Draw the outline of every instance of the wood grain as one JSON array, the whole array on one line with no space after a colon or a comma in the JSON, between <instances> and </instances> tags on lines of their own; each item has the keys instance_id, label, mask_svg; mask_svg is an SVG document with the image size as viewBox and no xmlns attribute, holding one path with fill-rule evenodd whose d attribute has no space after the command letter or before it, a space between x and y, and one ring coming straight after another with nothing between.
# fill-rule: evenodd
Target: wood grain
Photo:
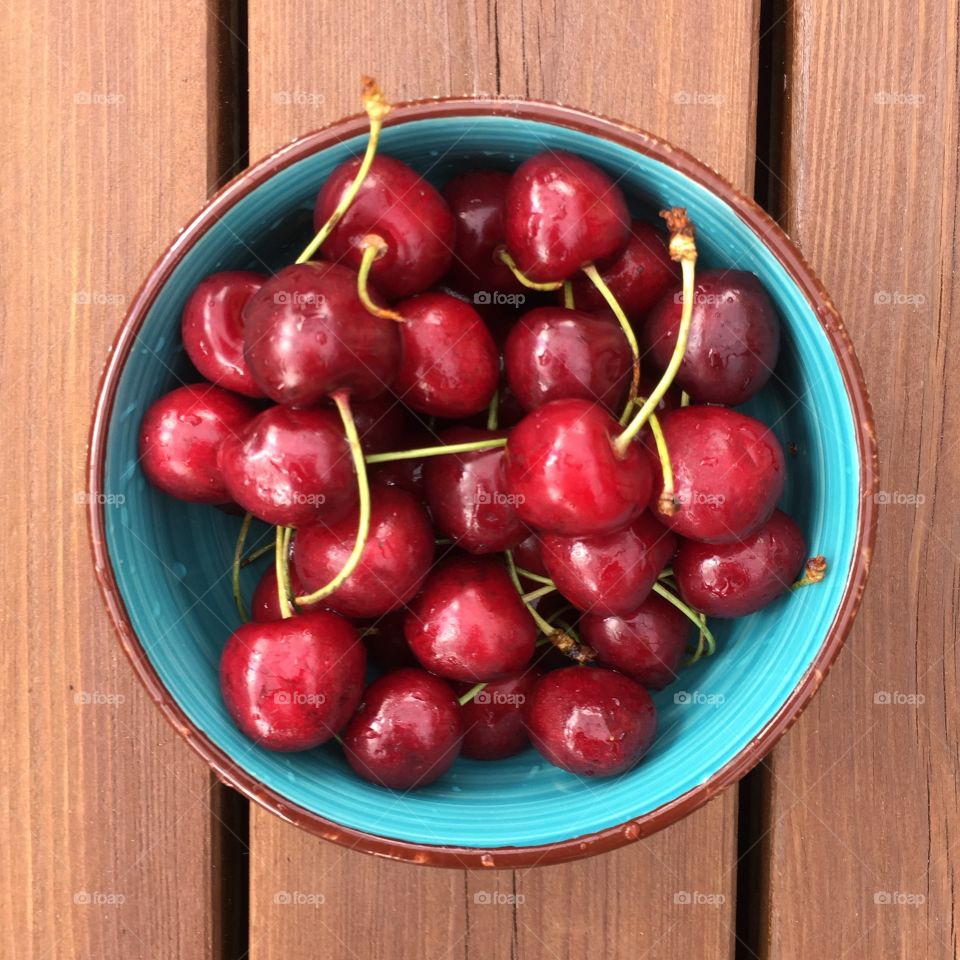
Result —
<instances>
[{"instance_id":1,"label":"wood grain","mask_svg":"<svg viewBox=\"0 0 960 960\"><path fill-rule=\"evenodd\" d=\"M960 516L954 484L960 462L957 369L960 358L960 334L950 318L957 315L958 3L902 5L806 0L794 4L789 17L787 225L831 291L848 325L863 364L879 427L882 503L873 571L857 627L818 698L771 759L767 835L770 877L763 956L778 957L954 957L958 954L955 874L960 830L957 681L957 646Z\"/></svg>"},{"instance_id":2,"label":"wood grain","mask_svg":"<svg viewBox=\"0 0 960 960\"><path fill-rule=\"evenodd\" d=\"M376 76L394 99L465 93L520 95L559 101L622 118L661 134L713 164L744 189L752 187L758 4L731 5L711 0L692 6L665 1L640 6L623 0L592 6L570 2L450 3L434 0L415 5L251 0L249 8L250 131L252 159L341 115L357 113L357 75L362 71ZM621 852L577 864L515 872L467 873L425 869L377 860L312 839L257 808L251 811L251 958L292 960L318 956L439 957L454 955L497 957L664 956L695 953L712 957L732 957L735 883L736 791L728 791L699 813L664 833ZM715 897L720 905L689 906L677 901L685 891ZM296 892L314 896L298 908L281 895Z\"/></svg>"},{"instance_id":3,"label":"wood grain","mask_svg":"<svg viewBox=\"0 0 960 960\"><path fill-rule=\"evenodd\" d=\"M156 254L206 195L208 106L206 61L209 15L202 2L170 5L39 2L11 9L0 27L0 56L5 67L2 216L7 229L0 267L0 402L9 431L4 447L3 548L0 555L4 600L0 614L0 697L9 716L0 757L0 956L14 958L204 957L212 952L214 915L211 893L209 773L145 698L116 641L94 582L84 515L86 438L100 371L128 301Z\"/></svg>"}]
</instances>

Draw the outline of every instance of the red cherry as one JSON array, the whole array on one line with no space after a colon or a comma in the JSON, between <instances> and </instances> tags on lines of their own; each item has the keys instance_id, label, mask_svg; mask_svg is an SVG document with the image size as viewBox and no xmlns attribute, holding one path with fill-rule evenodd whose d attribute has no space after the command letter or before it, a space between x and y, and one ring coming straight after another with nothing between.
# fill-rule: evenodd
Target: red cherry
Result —
<instances>
[{"instance_id":1,"label":"red cherry","mask_svg":"<svg viewBox=\"0 0 960 960\"><path fill-rule=\"evenodd\" d=\"M565 152L549 151L531 157L514 172L507 191L504 219L506 244L522 273L535 282L551 282L565 280L587 265L617 254L627 242L630 219L623 193L605 172L589 161Z\"/></svg>"},{"instance_id":2,"label":"red cherry","mask_svg":"<svg viewBox=\"0 0 960 960\"><path fill-rule=\"evenodd\" d=\"M427 785L441 776L451 767L459 752L462 735L462 723L459 704L450 686L442 680L421 670L406 668L390 673L371 684L365 692L362 704L342 736L347 762L360 777L383 786L403 790Z\"/></svg>"},{"instance_id":3,"label":"red cherry","mask_svg":"<svg viewBox=\"0 0 960 960\"><path fill-rule=\"evenodd\" d=\"M512 329L504 350L505 371L508 383L522 406L529 412L552 400L578 398L600 403L611 409L617 406L625 396L631 380L632 358L630 347L616 320L584 312L546 306L524 314Z\"/></svg>"},{"instance_id":4,"label":"red cherry","mask_svg":"<svg viewBox=\"0 0 960 960\"><path fill-rule=\"evenodd\" d=\"M366 627L363 637L368 653L369 662L380 671L388 672L404 667L418 667L419 665L404 637L403 625L406 613L404 609L377 618Z\"/></svg>"},{"instance_id":5,"label":"red cherry","mask_svg":"<svg viewBox=\"0 0 960 960\"><path fill-rule=\"evenodd\" d=\"M723 618L744 616L759 610L771 603L786 591L797 578L804 564L806 547L802 533L792 519L778 509L757 531L740 542L715 545L682 541L674 565L674 570L678 591L685 602L709 616Z\"/></svg>"},{"instance_id":6,"label":"red cherry","mask_svg":"<svg viewBox=\"0 0 960 960\"><path fill-rule=\"evenodd\" d=\"M219 462L229 496L256 517L268 523L296 526L320 520L333 524L345 516L357 503L357 486L349 450L340 419L336 412L326 409L297 410L276 406L259 414L221 445Z\"/></svg>"},{"instance_id":7,"label":"red cherry","mask_svg":"<svg viewBox=\"0 0 960 960\"><path fill-rule=\"evenodd\" d=\"M219 505L231 499L218 460L218 452L224 440L233 437L246 426L255 414L255 408L249 402L215 386L198 384L177 388L154 402L144 415L139 434L139 462L148 480L165 493L186 501Z\"/></svg>"},{"instance_id":8,"label":"red cherry","mask_svg":"<svg viewBox=\"0 0 960 960\"><path fill-rule=\"evenodd\" d=\"M528 537L515 546L512 551L513 558L517 566L530 572L546 577L548 574L542 558L542 545L539 536L535 533L530 533Z\"/></svg>"},{"instance_id":9,"label":"red cherry","mask_svg":"<svg viewBox=\"0 0 960 960\"><path fill-rule=\"evenodd\" d=\"M434 534L427 512L410 493L392 487L376 485L371 488L370 532L357 567L337 589L324 599L330 609L349 617L374 618L401 607L416 594L428 574L434 553ZM318 590L334 578L344 566L354 546L360 516L356 509L336 523L321 522L304 526L297 531L294 550L294 562L299 579L307 593Z\"/></svg>"},{"instance_id":10,"label":"red cherry","mask_svg":"<svg viewBox=\"0 0 960 960\"><path fill-rule=\"evenodd\" d=\"M426 462L424 473L427 500L435 525L444 535L453 539L460 548L472 554L495 553L510 549L526 537L529 531L516 514L510 496L504 488L500 466L503 450L494 449L431 457ZM466 427L455 427L440 434L443 444L467 443L501 437L506 434Z\"/></svg>"},{"instance_id":11,"label":"red cherry","mask_svg":"<svg viewBox=\"0 0 960 960\"><path fill-rule=\"evenodd\" d=\"M396 306L404 321L398 325L401 339L401 357L394 388L396 394L410 408L425 414L453 418L467 416L487 408L496 390L499 374L499 356L491 334L476 311L468 303L447 294L432 291L402 302Z\"/></svg>"},{"instance_id":12,"label":"red cherry","mask_svg":"<svg viewBox=\"0 0 960 960\"><path fill-rule=\"evenodd\" d=\"M436 569L427 580L421 594L411 605L405 624L405 635L414 654L424 667L444 678L473 682L496 680L522 670L533 656L537 630L504 567L497 561L485 558L453 557Z\"/></svg>"},{"instance_id":13,"label":"red cherry","mask_svg":"<svg viewBox=\"0 0 960 960\"><path fill-rule=\"evenodd\" d=\"M609 776L625 772L635 766L652 744L656 732L657 720L654 704L646 690L627 677L604 668L574 666L551 672L538 681L524 711L524 718L532 744L551 763L569 772L583 776Z\"/></svg>"},{"instance_id":14,"label":"red cherry","mask_svg":"<svg viewBox=\"0 0 960 960\"><path fill-rule=\"evenodd\" d=\"M648 596L659 575L672 557L677 547L677 537L663 527L649 512L645 512L628 526L613 532L588 536L565 537L547 534L543 538L542 556L549 574L562 594L579 609L600 614L625 614L636 609Z\"/></svg>"},{"instance_id":15,"label":"red cherry","mask_svg":"<svg viewBox=\"0 0 960 960\"><path fill-rule=\"evenodd\" d=\"M539 673L529 668L522 673L489 683L461 708L464 732L461 752L463 756L478 760L498 760L517 754L528 746L529 740L523 721L522 710L531 695ZM461 684L456 691L464 695L470 688L470 684Z\"/></svg>"},{"instance_id":16,"label":"red cherry","mask_svg":"<svg viewBox=\"0 0 960 960\"><path fill-rule=\"evenodd\" d=\"M362 304L357 293L357 276L351 269L332 263L313 261L283 268L250 299L244 310L245 354L252 376L264 393L276 402L299 407L310 406L344 388L356 399L369 400L385 391L393 381L399 358L399 335L396 322L372 315Z\"/></svg>"},{"instance_id":17,"label":"red cherry","mask_svg":"<svg viewBox=\"0 0 960 960\"><path fill-rule=\"evenodd\" d=\"M275 622L245 624L231 635L222 653L220 668L221 691L227 709L239 729L260 746L277 751L298 751L313 748L330 739L343 727L361 699L366 657L364 648L354 628L344 619L328 612L315 612Z\"/></svg>"},{"instance_id":18,"label":"red cherry","mask_svg":"<svg viewBox=\"0 0 960 960\"><path fill-rule=\"evenodd\" d=\"M372 234L380 237L387 243L387 251L372 265L370 276L372 283L383 295L392 300L422 292L437 282L450 266L455 234L454 219L444 200L432 186L407 165L391 157L378 155L374 160L357 196L321 248L327 259L359 269L362 257L364 237ZM316 200L314 223L317 232L324 225L355 178L362 159L356 158L338 166L323 185Z\"/></svg>"},{"instance_id":19,"label":"red cherry","mask_svg":"<svg viewBox=\"0 0 960 960\"><path fill-rule=\"evenodd\" d=\"M621 460L612 443L622 428L602 407L580 399L552 401L525 417L510 433L503 462L506 487L515 498L515 509L522 520L540 531L571 535L602 533L623 526L640 513L648 501L653 482L649 455L639 444L631 444Z\"/></svg>"},{"instance_id":20,"label":"red cherry","mask_svg":"<svg viewBox=\"0 0 960 960\"><path fill-rule=\"evenodd\" d=\"M779 317L771 300L755 275L739 271L716 270L697 273L688 344L675 382L697 402L737 405L752 397L767 383L777 362L780 334ZM643 347L662 370L666 367L675 347L682 308L682 295L678 292L663 297L650 314L642 332Z\"/></svg>"},{"instance_id":21,"label":"red cherry","mask_svg":"<svg viewBox=\"0 0 960 960\"><path fill-rule=\"evenodd\" d=\"M694 626L684 613L658 595L652 594L635 610L622 616L608 615L592 612L585 614L579 624L582 639L594 649L601 662L629 676L646 688L661 689L675 680L688 641Z\"/></svg>"},{"instance_id":22,"label":"red cherry","mask_svg":"<svg viewBox=\"0 0 960 960\"><path fill-rule=\"evenodd\" d=\"M251 601L250 617L253 622L271 622L283 619L280 607L275 563L271 563L264 571L254 591ZM296 575L295 569L291 568L289 572L290 576L290 586L294 596L302 595L304 591ZM314 609L320 610L325 609L324 603L320 602L313 605L299 605L299 609L303 611Z\"/></svg>"},{"instance_id":23,"label":"red cherry","mask_svg":"<svg viewBox=\"0 0 960 960\"><path fill-rule=\"evenodd\" d=\"M363 450L366 454L384 452L396 448L398 440L407 430L409 421L403 406L392 393L384 393L371 400L351 402L351 410Z\"/></svg>"},{"instance_id":24,"label":"red cherry","mask_svg":"<svg viewBox=\"0 0 960 960\"><path fill-rule=\"evenodd\" d=\"M725 543L744 539L765 523L772 513L783 489L785 477L784 455L779 443L770 430L758 420L723 407L690 406L666 412L659 418L671 460L675 483L675 502L680 506L672 516L657 513L659 521L686 538L711 543ZM662 490L662 474L657 461L651 507L655 512Z\"/></svg>"},{"instance_id":25,"label":"red cherry","mask_svg":"<svg viewBox=\"0 0 960 960\"><path fill-rule=\"evenodd\" d=\"M426 503L426 493L424 477L425 466L428 458L410 458L390 461L370 465L368 472L369 479L378 483L403 489L411 493L422 503ZM421 425L410 423L405 432L395 438L395 449L410 450L435 446L440 443L437 434Z\"/></svg>"}]
</instances>

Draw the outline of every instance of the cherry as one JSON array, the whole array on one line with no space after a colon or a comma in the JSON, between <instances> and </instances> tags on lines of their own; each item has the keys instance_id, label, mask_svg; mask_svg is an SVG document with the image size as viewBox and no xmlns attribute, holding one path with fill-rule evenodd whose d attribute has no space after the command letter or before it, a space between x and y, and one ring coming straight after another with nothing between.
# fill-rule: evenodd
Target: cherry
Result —
<instances>
[{"instance_id":1,"label":"cherry","mask_svg":"<svg viewBox=\"0 0 960 960\"><path fill-rule=\"evenodd\" d=\"M424 470L427 501L436 527L468 553L477 554L500 552L509 549L528 536L529 531L516 514L510 496L504 488L500 466L503 448L447 455L428 458ZM443 444L465 443L500 437L506 434L466 427L455 427L441 433L440 439Z\"/></svg>"},{"instance_id":2,"label":"cherry","mask_svg":"<svg viewBox=\"0 0 960 960\"><path fill-rule=\"evenodd\" d=\"M650 457L639 444L630 444L621 458L614 449L613 440L620 430L616 420L601 407L581 399L554 400L529 414L511 431L502 464L508 492L514 496L516 511L522 520L540 531L571 535L601 533L623 526L640 513L649 498L653 483Z\"/></svg>"},{"instance_id":3,"label":"cherry","mask_svg":"<svg viewBox=\"0 0 960 960\"><path fill-rule=\"evenodd\" d=\"M533 656L537 630L506 571L499 562L488 558L454 557L441 564L428 578L421 594L411 605L405 624L406 639L417 658L424 667L443 677L472 682L497 680L523 669Z\"/></svg>"},{"instance_id":4,"label":"cherry","mask_svg":"<svg viewBox=\"0 0 960 960\"><path fill-rule=\"evenodd\" d=\"M316 747L335 735L344 725L358 705L362 693L366 654L355 629L345 620L328 612L314 612L276 622L244 624L231 635L222 653L220 667L221 690L226 708L241 731L261 746L278 751L299 751Z\"/></svg>"},{"instance_id":5,"label":"cherry","mask_svg":"<svg viewBox=\"0 0 960 960\"><path fill-rule=\"evenodd\" d=\"M657 723L656 711L650 695L638 684L626 676L604 668L574 666L551 672L538 681L524 711L524 719L532 743L547 760L566 771L583 776L608 776L625 772L637 764L653 742Z\"/></svg>"},{"instance_id":6,"label":"cherry","mask_svg":"<svg viewBox=\"0 0 960 960\"><path fill-rule=\"evenodd\" d=\"M427 785L440 777L451 767L459 752L462 735L462 722L459 704L450 686L442 680L420 669L406 668L390 673L371 684L365 692L362 704L342 736L347 761L355 772L364 779L389 788L406 790Z\"/></svg>"},{"instance_id":7,"label":"cherry","mask_svg":"<svg viewBox=\"0 0 960 960\"><path fill-rule=\"evenodd\" d=\"M572 276L582 267L617 254L627 242L630 219L623 193L605 172L589 161L566 152L548 151L526 160L513 174L506 195L504 221L506 244L520 271L534 282L562 281Z\"/></svg>"},{"instance_id":8,"label":"cherry","mask_svg":"<svg viewBox=\"0 0 960 960\"><path fill-rule=\"evenodd\" d=\"M682 541L674 565L674 570L678 591L685 602L707 615L722 618L740 617L758 611L775 600L791 586L804 564L806 547L801 530L787 514L778 510L754 533L740 542L715 545Z\"/></svg>"},{"instance_id":9,"label":"cherry","mask_svg":"<svg viewBox=\"0 0 960 960\"><path fill-rule=\"evenodd\" d=\"M401 302L396 307L404 322L398 324L401 340L401 357L394 387L396 394L412 409L426 414L452 418L467 416L487 407L496 391L499 374L499 356L491 334L477 312L468 304L453 296L438 292L430 292Z\"/></svg>"},{"instance_id":10,"label":"cherry","mask_svg":"<svg viewBox=\"0 0 960 960\"><path fill-rule=\"evenodd\" d=\"M544 577L548 575L542 557L542 545L539 536L535 533L530 533L527 537L513 548L512 555L517 566L530 572Z\"/></svg>"},{"instance_id":11,"label":"cherry","mask_svg":"<svg viewBox=\"0 0 960 960\"><path fill-rule=\"evenodd\" d=\"M377 618L363 628L363 636L371 665L386 673L403 667L418 667L419 665L404 637L403 625L406 614L406 610L398 610Z\"/></svg>"},{"instance_id":12,"label":"cherry","mask_svg":"<svg viewBox=\"0 0 960 960\"><path fill-rule=\"evenodd\" d=\"M282 619L283 615L280 607L275 563L271 563L264 571L252 595L250 617L253 622L272 622ZM300 595L304 592L295 571L290 569L290 587L294 596ZM300 610L324 609L324 604L317 604L316 607L300 605Z\"/></svg>"},{"instance_id":13,"label":"cherry","mask_svg":"<svg viewBox=\"0 0 960 960\"><path fill-rule=\"evenodd\" d=\"M634 610L621 616L591 612L584 615L578 623L582 638L596 651L599 661L629 676L646 688L661 689L675 680L688 641L693 629L692 623L682 611L658 595L652 594Z\"/></svg>"},{"instance_id":14,"label":"cherry","mask_svg":"<svg viewBox=\"0 0 960 960\"><path fill-rule=\"evenodd\" d=\"M771 515L782 492L785 478L785 460L780 444L770 430L760 421L735 411L720 407L689 406L664 413L659 419L670 455L675 482L674 499L679 508L671 515L657 512L659 521L686 538L711 543L727 543L746 538L764 524ZM651 509L657 511L662 485L662 472L657 464Z\"/></svg>"},{"instance_id":15,"label":"cherry","mask_svg":"<svg viewBox=\"0 0 960 960\"><path fill-rule=\"evenodd\" d=\"M426 503L426 492L424 474L427 458L404 458L370 465L368 472L371 481L403 489L413 494L421 502ZM439 442L436 434L422 425L410 424L405 432L398 437L397 447L401 449L417 449L435 446Z\"/></svg>"},{"instance_id":16,"label":"cherry","mask_svg":"<svg viewBox=\"0 0 960 960\"><path fill-rule=\"evenodd\" d=\"M648 596L660 573L672 558L677 546L677 537L663 526L647 511L627 526L609 533L566 537L548 534L543 537L542 557L549 574L562 594L579 609L600 614L626 614L636 609Z\"/></svg>"},{"instance_id":17,"label":"cherry","mask_svg":"<svg viewBox=\"0 0 960 960\"><path fill-rule=\"evenodd\" d=\"M576 310L547 307L532 310L522 316L512 329L505 346L504 358L507 381L522 406L529 412L552 400L578 398L598 402L611 409L622 403L630 383L632 367L631 349L616 320Z\"/></svg>"},{"instance_id":18,"label":"cherry","mask_svg":"<svg viewBox=\"0 0 960 960\"><path fill-rule=\"evenodd\" d=\"M276 405L257 415L235 434L227 438L220 447L219 464L229 496L257 518L271 524L298 525L320 520L333 524L345 516L357 503L357 487L348 446L338 414L328 409L296 410Z\"/></svg>"},{"instance_id":19,"label":"cherry","mask_svg":"<svg viewBox=\"0 0 960 960\"><path fill-rule=\"evenodd\" d=\"M666 239L660 230L646 222L635 219L631 225L629 238L626 245L615 258L597 265L600 275L627 315L634 320L642 318L680 279L680 268L670 257ZM579 310L606 310L607 304L597 288L586 276L573 278L573 300Z\"/></svg>"},{"instance_id":20,"label":"cherry","mask_svg":"<svg viewBox=\"0 0 960 960\"><path fill-rule=\"evenodd\" d=\"M243 355L244 339L242 311L249 299L260 290L267 277L258 273L243 271L225 271L210 275L200 282L188 299L182 315L181 326L183 344L191 361L200 374L214 384L249 397L259 398L265 395L253 380Z\"/></svg>"},{"instance_id":21,"label":"cherry","mask_svg":"<svg viewBox=\"0 0 960 960\"><path fill-rule=\"evenodd\" d=\"M488 684L461 707L464 735L461 751L463 756L478 760L498 760L517 754L529 745L529 739L523 722L522 709L531 695L539 673L529 668L523 672ZM469 684L461 684L456 691L464 695L469 689Z\"/></svg>"},{"instance_id":22,"label":"cherry","mask_svg":"<svg viewBox=\"0 0 960 960\"><path fill-rule=\"evenodd\" d=\"M144 416L139 433L139 456L142 469L150 482L165 493L186 501L219 505L231 499L218 460L218 452L223 441L234 436L246 426L256 413L253 404L222 389L204 383L177 388L154 402Z\"/></svg>"},{"instance_id":23,"label":"cherry","mask_svg":"<svg viewBox=\"0 0 960 960\"><path fill-rule=\"evenodd\" d=\"M428 574L434 553L434 535L429 516L415 498L404 490L375 484L371 489L371 513L369 534L357 566L344 582L323 600L330 609L350 617L373 618L401 607L416 594ZM354 546L359 519L357 509L335 523L321 522L304 526L297 531L294 549L294 564L300 581L307 593L317 590L332 580L344 566Z\"/></svg>"},{"instance_id":24,"label":"cherry","mask_svg":"<svg viewBox=\"0 0 960 960\"><path fill-rule=\"evenodd\" d=\"M698 273L688 341L675 381L699 403L741 404L758 392L769 380L777 360L780 339L779 318L771 299L755 275L741 271L713 270ZM650 314L642 333L644 348L661 369L666 367L676 343L682 307L682 294L665 295Z\"/></svg>"},{"instance_id":25,"label":"cherry","mask_svg":"<svg viewBox=\"0 0 960 960\"><path fill-rule=\"evenodd\" d=\"M351 409L363 450L367 454L382 452L394 449L398 439L408 428L408 419L403 406L393 394L385 393L371 400L351 402Z\"/></svg>"},{"instance_id":26,"label":"cherry","mask_svg":"<svg viewBox=\"0 0 960 960\"><path fill-rule=\"evenodd\" d=\"M320 249L328 259L358 269L362 260L365 237L375 235L386 241L386 251L373 265L370 275L374 285L386 298L394 300L427 290L443 276L451 262L455 233L454 218L440 194L409 166L394 158L377 155L356 196ZM318 231L326 223L355 178L362 161L359 157L339 165L324 183L317 198L314 215L314 226Z\"/></svg>"},{"instance_id":27,"label":"cherry","mask_svg":"<svg viewBox=\"0 0 960 960\"><path fill-rule=\"evenodd\" d=\"M263 285L244 307L245 356L255 382L267 396L279 403L301 407L311 406L340 389L347 389L355 399L369 400L385 391L393 381L399 358L399 335L395 322L372 315L359 300L356 273L338 264L312 261L285 267Z\"/></svg>"}]
</instances>

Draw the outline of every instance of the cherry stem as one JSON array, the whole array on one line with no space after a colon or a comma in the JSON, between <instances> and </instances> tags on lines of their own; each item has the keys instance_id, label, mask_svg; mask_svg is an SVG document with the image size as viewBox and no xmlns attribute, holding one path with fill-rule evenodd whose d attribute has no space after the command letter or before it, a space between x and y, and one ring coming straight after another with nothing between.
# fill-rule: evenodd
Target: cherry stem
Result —
<instances>
[{"instance_id":1,"label":"cherry stem","mask_svg":"<svg viewBox=\"0 0 960 960\"><path fill-rule=\"evenodd\" d=\"M621 425L625 424L638 395L640 379L640 358L639 347L635 334L629 321L616 298L605 282L594 264L590 264L582 268L584 272L600 293L616 317L627 340L631 350L632 358L632 378L627 401L623 412L620 418Z\"/></svg>"},{"instance_id":2,"label":"cherry stem","mask_svg":"<svg viewBox=\"0 0 960 960\"><path fill-rule=\"evenodd\" d=\"M696 625L707 642L709 647L708 655L712 655L715 649L715 639L707 626L705 616L689 606L660 583L656 582L653 586L652 590L679 610ZM700 654L698 649L698 659Z\"/></svg>"},{"instance_id":3,"label":"cherry stem","mask_svg":"<svg viewBox=\"0 0 960 960\"><path fill-rule=\"evenodd\" d=\"M337 590L354 571L359 563L369 535L371 508L370 490L366 472L366 466L360 440L350 406L348 394L343 391L338 391L331 395L341 416L357 477L359 496L359 516L358 527L353 548L344 565L335 577L322 587L311 593L297 598L297 602L304 605L311 605L325 598Z\"/></svg>"},{"instance_id":4,"label":"cherry stem","mask_svg":"<svg viewBox=\"0 0 960 960\"><path fill-rule=\"evenodd\" d=\"M568 280L563 283L564 308L569 309L575 309L575 304L573 287L571 281Z\"/></svg>"},{"instance_id":5,"label":"cherry stem","mask_svg":"<svg viewBox=\"0 0 960 960\"><path fill-rule=\"evenodd\" d=\"M458 700L459 704L463 706L473 700L477 694L483 690L487 686L487 682L482 682L476 684L464 693Z\"/></svg>"},{"instance_id":6,"label":"cherry stem","mask_svg":"<svg viewBox=\"0 0 960 960\"><path fill-rule=\"evenodd\" d=\"M804 575L791 585L790 589L795 590L807 586L822 582L826 574L827 568L827 559L822 555L818 555L807 560L804 569Z\"/></svg>"},{"instance_id":7,"label":"cherry stem","mask_svg":"<svg viewBox=\"0 0 960 960\"><path fill-rule=\"evenodd\" d=\"M368 312L380 318L403 323L403 317L395 311L381 307L374 303L369 294L368 281L371 268L374 262L382 257L388 248L386 241L374 234L368 234L361 240L361 247L363 251L357 281L359 298Z\"/></svg>"},{"instance_id":8,"label":"cherry stem","mask_svg":"<svg viewBox=\"0 0 960 960\"><path fill-rule=\"evenodd\" d=\"M494 431L497 429L498 423L499 391L495 391L489 405L486 426L487 430Z\"/></svg>"},{"instance_id":9,"label":"cherry stem","mask_svg":"<svg viewBox=\"0 0 960 960\"><path fill-rule=\"evenodd\" d=\"M426 457L469 452L499 448L506 446L507 438L497 438L492 440L476 441L440 446L420 448L402 451L394 451L369 455L365 458L367 464L374 464L409 459L417 459Z\"/></svg>"},{"instance_id":10,"label":"cherry stem","mask_svg":"<svg viewBox=\"0 0 960 960\"><path fill-rule=\"evenodd\" d=\"M252 520L252 515L248 512L244 517L236 542L232 567L232 591L234 599L241 621L245 623L248 622L248 617L241 594L240 585L240 573L242 553Z\"/></svg>"},{"instance_id":11,"label":"cherry stem","mask_svg":"<svg viewBox=\"0 0 960 960\"><path fill-rule=\"evenodd\" d=\"M559 289L563 286L564 281L548 282L541 283L533 281L528 278L520 271L512 257L505 247L499 247L494 254L495 259L499 259L513 274L518 281L527 288L540 291L551 291Z\"/></svg>"},{"instance_id":12,"label":"cherry stem","mask_svg":"<svg viewBox=\"0 0 960 960\"><path fill-rule=\"evenodd\" d=\"M658 511L665 516L672 516L677 511L677 506L674 500L674 478L668 448L658 418L651 412L649 420L650 428L654 438L663 476L663 486L658 501Z\"/></svg>"},{"instance_id":13,"label":"cherry stem","mask_svg":"<svg viewBox=\"0 0 960 960\"><path fill-rule=\"evenodd\" d=\"M521 598L524 603L529 603L548 594L556 591L556 587L552 585L545 585L535 590L525 594L523 594Z\"/></svg>"},{"instance_id":14,"label":"cherry stem","mask_svg":"<svg viewBox=\"0 0 960 960\"><path fill-rule=\"evenodd\" d=\"M666 220L670 235L669 251L671 258L681 264L683 287L683 302L676 344L669 363L662 377L629 424L614 442L618 456L624 456L630 444L646 423L675 379L685 353L690 330L695 292L694 284L697 253L694 229L683 208L674 208L668 211L661 211L661 216Z\"/></svg>"},{"instance_id":15,"label":"cherry stem","mask_svg":"<svg viewBox=\"0 0 960 960\"><path fill-rule=\"evenodd\" d=\"M293 616L294 609L290 599L291 594L289 572L289 548L291 532L290 528L278 525L275 532L275 564L279 605L282 619L287 619Z\"/></svg>"},{"instance_id":16,"label":"cherry stem","mask_svg":"<svg viewBox=\"0 0 960 960\"><path fill-rule=\"evenodd\" d=\"M690 405L691 399L689 395L686 391L681 391L680 404L681 408L686 407Z\"/></svg>"},{"instance_id":17,"label":"cherry stem","mask_svg":"<svg viewBox=\"0 0 960 960\"><path fill-rule=\"evenodd\" d=\"M549 578L532 572L518 566L516 569L519 575L525 578L535 582L550 586L555 588L555 583Z\"/></svg>"},{"instance_id":18,"label":"cherry stem","mask_svg":"<svg viewBox=\"0 0 960 960\"><path fill-rule=\"evenodd\" d=\"M363 107L370 120L369 138L363 159L352 183L342 196L340 201L330 217L296 261L299 264L310 260L319 249L342 218L356 197L369 171L376 153L383 121L390 110L390 106L376 81L366 75L363 79L362 97Z\"/></svg>"},{"instance_id":19,"label":"cherry stem","mask_svg":"<svg viewBox=\"0 0 960 960\"><path fill-rule=\"evenodd\" d=\"M663 570L659 575L658 580L664 580L672 578L674 574L673 568L668 567Z\"/></svg>"},{"instance_id":20,"label":"cherry stem","mask_svg":"<svg viewBox=\"0 0 960 960\"><path fill-rule=\"evenodd\" d=\"M273 543L268 543L252 551L241 559L240 566L243 567L248 566L275 549Z\"/></svg>"}]
</instances>

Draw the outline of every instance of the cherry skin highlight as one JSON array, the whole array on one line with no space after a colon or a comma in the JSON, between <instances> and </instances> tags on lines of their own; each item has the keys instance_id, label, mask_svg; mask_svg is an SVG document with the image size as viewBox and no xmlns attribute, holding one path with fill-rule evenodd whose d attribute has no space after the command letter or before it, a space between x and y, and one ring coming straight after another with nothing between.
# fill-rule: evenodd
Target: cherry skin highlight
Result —
<instances>
[{"instance_id":1,"label":"cherry skin highlight","mask_svg":"<svg viewBox=\"0 0 960 960\"><path fill-rule=\"evenodd\" d=\"M490 683L461 708L464 731L464 736L461 751L462 755L477 760L498 760L517 754L530 745L522 715L524 705L531 695L539 674L535 669L528 668L521 673ZM462 696L470 688L470 684L460 684L456 690Z\"/></svg>"}]
</instances>

